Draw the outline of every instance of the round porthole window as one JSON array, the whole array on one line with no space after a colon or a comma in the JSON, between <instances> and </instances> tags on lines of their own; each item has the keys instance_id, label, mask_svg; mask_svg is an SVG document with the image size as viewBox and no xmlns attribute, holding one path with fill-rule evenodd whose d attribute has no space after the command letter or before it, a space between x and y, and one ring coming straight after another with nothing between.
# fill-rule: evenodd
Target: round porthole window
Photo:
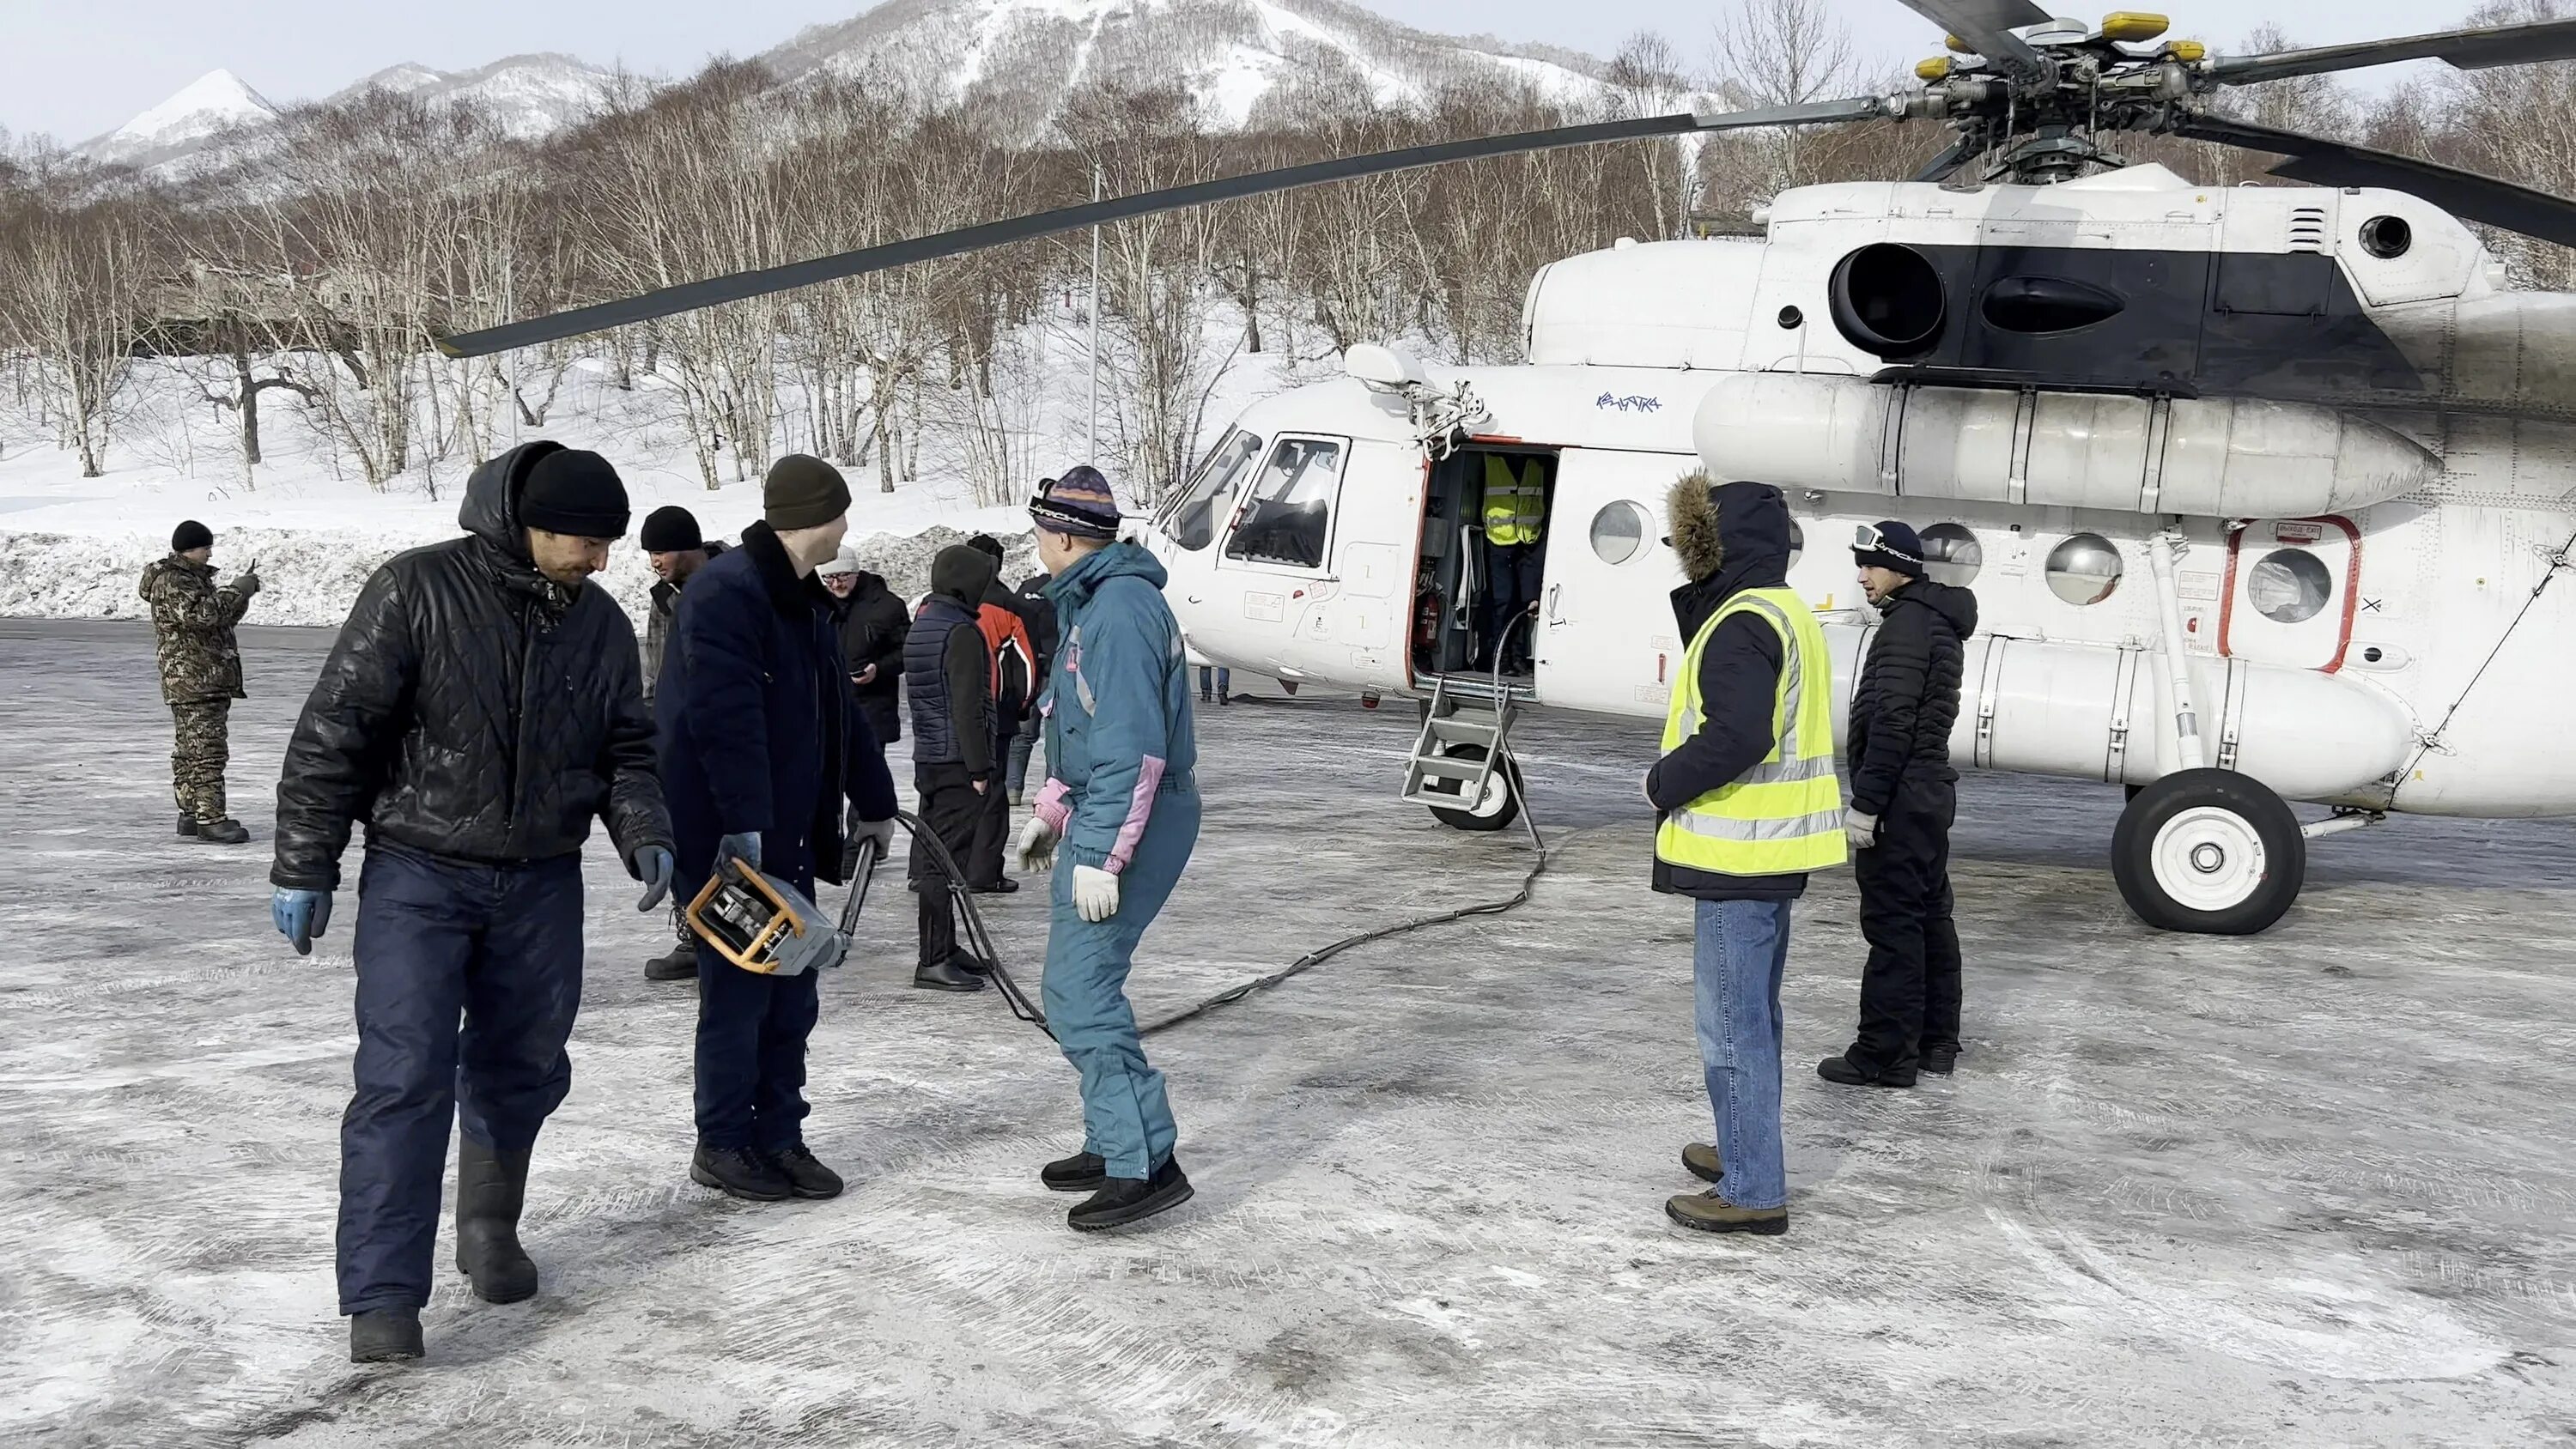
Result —
<instances>
[{"instance_id":1,"label":"round porthole window","mask_svg":"<svg viewBox=\"0 0 2576 1449\"><path fill-rule=\"evenodd\" d=\"M2079 533L2065 539L2052 550L2046 562L2046 581L2058 598L2079 607L2101 603L2115 592L2123 573L2123 561L2116 547L2099 534Z\"/></svg>"},{"instance_id":2,"label":"round porthole window","mask_svg":"<svg viewBox=\"0 0 2576 1449\"><path fill-rule=\"evenodd\" d=\"M1603 562L1613 565L1624 564L1642 551L1648 530L1648 519L1643 509L1633 501L1619 500L1607 504L1597 513L1590 526L1590 543L1595 553Z\"/></svg>"},{"instance_id":3,"label":"round porthole window","mask_svg":"<svg viewBox=\"0 0 2576 1449\"><path fill-rule=\"evenodd\" d=\"M1944 522L1924 529L1920 536L1924 545L1927 576L1934 582L1955 587L1966 587L1973 583L1982 566L1982 548L1973 533L1962 524Z\"/></svg>"},{"instance_id":4,"label":"round porthole window","mask_svg":"<svg viewBox=\"0 0 2576 1449\"><path fill-rule=\"evenodd\" d=\"M1803 531L1794 518L1789 522L1790 541L1789 566L1794 567L1803 554Z\"/></svg>"},{"instance_id":5,"label":"round porthole window","mask_svg":"<svg viewBox=\"0 0 2576 1449\"><path fill-rule=\"evenodd\" d=\"M2300 624L2322 613L2333 596L2333 581L2326 563L2305 549L2278 548L2257 562L2248 575L2247 596L2253 607L2265 617L2281 624Z\"/></svg>"}]
</instances>

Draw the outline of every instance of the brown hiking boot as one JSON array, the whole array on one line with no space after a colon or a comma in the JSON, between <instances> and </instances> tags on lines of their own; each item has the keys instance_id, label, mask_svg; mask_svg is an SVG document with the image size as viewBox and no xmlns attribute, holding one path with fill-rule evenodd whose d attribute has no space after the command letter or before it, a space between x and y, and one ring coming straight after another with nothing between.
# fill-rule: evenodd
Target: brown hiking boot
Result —
<instances>
[{"instance_id":1,"label":"brown hiking boot","mask_svg":"<svg viewBox=\"0 0 2576 1449\"><path fill-rule=\"evenodd\" d=\"M1684 1148L1681 1155L1684 1167L1700 1179L1712 1183L1721 1181L1723 1172L1721 1159L1717 1148L1711 1144L1691 1143Z\"/></svg>"},{"instance_id":2,"label":"brown hiking boot","mask_svg":"<svg viewBox=\"0 0 2576 1449\"><path fill-rule=\"evenodd\" d=\"M1725 1200L1721 1190L1713 1188L1703 1193L1678 1195L1668 1200L1666 1210L1668 1217L1682 1226L1705 1232L1746 1232L1762 1235L1782 1235L1788 1230L1788 1214L1785 1207L1762 1209L1738 1207Z\"/></svg>"}]
</instances>

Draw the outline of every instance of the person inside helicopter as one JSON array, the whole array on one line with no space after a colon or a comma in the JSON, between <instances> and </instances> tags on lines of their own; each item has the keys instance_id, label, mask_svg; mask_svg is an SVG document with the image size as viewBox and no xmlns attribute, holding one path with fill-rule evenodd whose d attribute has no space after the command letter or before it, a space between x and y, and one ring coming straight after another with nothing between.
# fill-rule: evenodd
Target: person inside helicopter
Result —
<instances>
[{"instance_id":1,"label":"person inside helicopter","mask_svg":"<svg viewBox=\"0 0 2576 1449\"><path fill-rule=\"evenodd\" d=\"M1503 675L1534 674L1534 635L1542 573L1546 499L1546 464L1538 457L1512 458L1490 453L1483 458L1480 518L1483 534L1484 591L1479 614L1477 669L1492 670L1498 662Z\"/></svg>"}]
</instances>

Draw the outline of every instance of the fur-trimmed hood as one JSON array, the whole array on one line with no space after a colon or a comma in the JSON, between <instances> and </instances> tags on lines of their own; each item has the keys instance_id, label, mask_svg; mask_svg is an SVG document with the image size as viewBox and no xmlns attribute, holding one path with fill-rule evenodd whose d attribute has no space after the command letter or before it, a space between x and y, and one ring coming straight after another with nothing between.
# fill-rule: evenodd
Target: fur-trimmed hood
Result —
<instances>
[{"instance_id":1,"label":"fur-trimmed hood","mask_svg":"<svg viewBox=\"0 0 2576 1449\"><path fill-rule=\"evenodd\" d=\"M1677 480L1668 498L1669 540L1689 582L1672 596L1684 638L1690 638L1725 600L1741 590L1785 585L1791 546L1791 518L1781 490L1769 484L1741 481L1713 485L1703 470Z\"/></svg>"}]
</instances>

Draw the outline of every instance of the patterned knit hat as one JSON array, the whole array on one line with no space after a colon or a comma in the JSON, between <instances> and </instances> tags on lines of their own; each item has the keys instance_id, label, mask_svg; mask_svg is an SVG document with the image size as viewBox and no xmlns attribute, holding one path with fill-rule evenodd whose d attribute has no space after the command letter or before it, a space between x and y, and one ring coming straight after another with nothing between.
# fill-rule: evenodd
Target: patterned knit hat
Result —
<instances>
[{"instance_id":1,"label":"patterned knit hat","mask_svg":"<svg viewBox=\"0 0 2576 1449\"><path fill-rule=\"evenodd\" d=\"M1108 481L1090 465L1076 465L1042 490L1029 509L1038 527L1070 537L1107 541L1117 539L1122 516Z\"/></svg>"}]
</instances>

